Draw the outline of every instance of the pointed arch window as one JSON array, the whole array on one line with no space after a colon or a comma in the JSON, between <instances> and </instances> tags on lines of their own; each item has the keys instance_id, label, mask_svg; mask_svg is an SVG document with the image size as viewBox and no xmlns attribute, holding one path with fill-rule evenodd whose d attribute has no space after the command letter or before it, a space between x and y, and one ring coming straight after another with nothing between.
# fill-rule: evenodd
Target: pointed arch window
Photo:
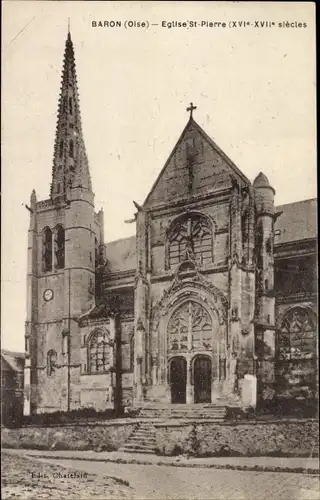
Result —
<instances>
[{"instance_id":1,"label":"pointed arch window","mask_svg":"<svg viewBox=\"0 0 320 500\"><path fill-rule=\"evenodd\" d=\"M69 114L72 115L73 113L73 102L72 97L69 97Z\"/></svg>"},{"instance_id":2,"label":"pointed arch window","mask_svg":"<svg viewBox=\"0 0 320 500\"><path fill-rule=\"evenodd\" d=\"M47 227L43 229L42 240L42 258L43 270L44 272L51 271L52 269L52 233L51 228Z\"/></svg>"},{"instance_id":3,"label":"pointed arch window","mask_svg":"<svg viewBox=\"0 0 320 500\"><path fill-rule=\"evenodd\" d=\"M205 217L198 214L189 214L189 215L181 217L173 223L168 233L167 246L167 266L170 268L186 260L193 260L200 265L204 265L213 261L213 243L212 226L209 220Z\"/></svg>"},{"instance_id":4,"label":"pointed arch window","mask_svg":"<svg viewBox=\"0 0 320 500\"><path fill-rule=\"evenodd\" d=\"M315 316L307 309L299 307L295 307L288 312L284 317L277 333L276 356L277 364L277 386L279 386L279 392L292 392L296 395L300 395L299 392L304 392L315 389L316 366L316 325Z\"/></svg>"},{"instance_id":5,"label":"pointed arch window","mask_svg":"<svg viewBox=\"0 0 320 500\"><path fill-rule=\"evenodd\" d=\"M280 329L278 333L278 358L284 360L309 359L314 357L316 345L315 342L315 323L311 315L308 310L301 308L294 308L286 315L282 321Z\"/></svg>"},{"instance_id":6,"label":"pointed arch window","mask_svg":"<svg viewBox=\"0 0 320 500\"><path fill-rule=\"evenodd\" d=\"M111 354L110 335L108 331L99 329L92 332L89 338L88 343L88 371L91 373L102 373L110 369L111 359Z\"/></svg>"},{"instance_id":7,"label":"pointed arch window","mask_svg":"<svg viewBox=\"0 0 320 500\"><path fill-rule=\"evenodd\" d=\"M57 225L55 229L54 235L54 239L55 261L55 265L56 269L63 269L65 266L65 231L62 225Z\"/></svg>"},{"instance_id":8,"label":"pointed arch window","mask_svg":"<svg viewBox=\"0 0 320 500\"><path fill-rule=\"evenodd\" d=\"M74 158L74 143L72 139L70 139L69 142L69 156L70 158Z\"/></svg>"},{"instance_id":9,"label":"pointed arch window","mask_svg":"<svg viewBox=\"0 0 320 500\"><path fill-rule=\"evenodd\" d=\"M56 369L57 365L57 352L54 350L49 350L47 354L47 375L49 376L53 375Z\"/></svg>"}]
</instances>

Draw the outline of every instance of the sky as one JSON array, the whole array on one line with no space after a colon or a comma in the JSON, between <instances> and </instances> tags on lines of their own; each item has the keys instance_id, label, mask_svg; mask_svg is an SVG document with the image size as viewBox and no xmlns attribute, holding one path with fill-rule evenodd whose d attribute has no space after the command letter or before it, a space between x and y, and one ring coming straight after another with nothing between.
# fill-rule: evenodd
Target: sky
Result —
<instances>
[{"instance_id":1,"label":"sky","mask_svg":"<svg viewBox=\"0 0 320 500\"><path fill-rule=\"evenodd\" d=\"M1 339L3 348L23 351L26 293L27 237L29 214L25 207L34 187L39 201L49 197L55 132L64 47L70 18L71 35L74 43L84 137L91 171L96 210L103 208L105 213L105 240L109 241L134 234L136 226L123 222L132 217L135 211L132 200L142 204L188 120L187 107L192 100L197 107L193 117L251 181L262 170L276 190L275 201L278 205L316 197L316 85L314 4L304 2L273 2L93 2L3 1L2 32L2 317ZM226 28L165 28L161 21L197 21L226 22ZM93 28L92 21L121 20L121 28ZM125 20L149 22L149 28L124 28ZM307 27L277 27L285 21L306 23ZM254 21L275 22L274 27L254 27ZM250 22L246 28L232 26L232 21Z\"/></svg>"}]
</instances>

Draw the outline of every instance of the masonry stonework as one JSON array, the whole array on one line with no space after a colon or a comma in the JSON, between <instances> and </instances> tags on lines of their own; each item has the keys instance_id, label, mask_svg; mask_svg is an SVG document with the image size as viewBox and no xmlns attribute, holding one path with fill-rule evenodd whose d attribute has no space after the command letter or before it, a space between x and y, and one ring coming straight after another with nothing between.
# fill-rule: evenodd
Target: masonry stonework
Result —
<instances>
[{"instance_id":1,"label":"masonry stonework","mask_svg":"<svg viewBox=\"0 0 320 500\"><path fill-rule=\"evenodd\" d=\"M25 414L84 408L103 409L126 406L214 403L245 406L267 405L279 398L314 398L316 393L316 362L315 209L313 199L280 207L274 207L275 190L262 172L252 183L204 131L191 115L177 143L142 206L135 203L136 236L104 244L104 229L109 230L102 211L96 212L81 123L73 44L69 33L66 41L54 152L50 199L38 202L34 190L31 195L28 249L25 390ZM301 290L292 277L297 273L308 278ZM307 216L309 227L302 226Z\"/></svg>"}]
</instances>

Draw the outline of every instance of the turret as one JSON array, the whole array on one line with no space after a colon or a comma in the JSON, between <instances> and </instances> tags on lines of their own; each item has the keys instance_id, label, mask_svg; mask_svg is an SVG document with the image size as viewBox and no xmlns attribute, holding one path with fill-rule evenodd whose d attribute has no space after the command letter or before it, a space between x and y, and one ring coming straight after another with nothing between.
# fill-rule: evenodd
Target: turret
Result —
<instances>
[{"instance_id":1,"label":"turret","mask_svg":"<svg viewBox=\"0 0 320 500\"><path fill-rule=\"evenodd\" d=\"M274 199L275 191L264 174L260 173L253 183L255 204L255 231L256 297L255 320L255 348L259 361L259 365L262 370L264 383L268 389L270 395L274 394L274 372L275 350L275 309L274 286L274 260L273 251L274 229Z\"/></svg>"},{"instance_id":2,"label":"turret","mask_svg":"<svg viewBox=\"0 0 320 500\"><path fill-rule=\"evenodd\" d=\"M273 242L274 222L274 199L275 191L270 185L266 176L261 172L256 178L253 184L254 190L256 221L255 228L256 240L255 244L256 252L256 271L257 303L256 315L259 322L274 325L274 300L273 296L274 278Z\"/></svg>"},{"instance_id":3,"label":"turret","mask_svg":"<svg viewBox=\"0 0 320 500\"><path fill-rule=\"evenodd\" d=\"M265 212L272 216L274 212L274 198L275 192L274 188L270 185L267 177L261 171L254 181L253 184L255 196L255 204L257 213L263 213Z\"/></svg>"}]
</instances>

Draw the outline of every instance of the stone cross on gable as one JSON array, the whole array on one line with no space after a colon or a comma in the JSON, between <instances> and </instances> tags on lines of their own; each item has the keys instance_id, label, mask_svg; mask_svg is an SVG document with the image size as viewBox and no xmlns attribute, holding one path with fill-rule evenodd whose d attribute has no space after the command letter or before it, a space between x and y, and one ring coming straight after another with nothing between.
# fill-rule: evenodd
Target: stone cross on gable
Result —
<instances>
[{"instance_id":1,"label":"stone cross on gable","mask_svg":"<svg viewBox=\"0 0 320 500\"><path fill-rule=\"evenodd\" d=\"M190 112L190 118L192 118L193 114L193 110L197 109L197 107L193 105L193 103L191 102L189 107L187 109L188 112Z\"/></svg>"}]
</instances>

